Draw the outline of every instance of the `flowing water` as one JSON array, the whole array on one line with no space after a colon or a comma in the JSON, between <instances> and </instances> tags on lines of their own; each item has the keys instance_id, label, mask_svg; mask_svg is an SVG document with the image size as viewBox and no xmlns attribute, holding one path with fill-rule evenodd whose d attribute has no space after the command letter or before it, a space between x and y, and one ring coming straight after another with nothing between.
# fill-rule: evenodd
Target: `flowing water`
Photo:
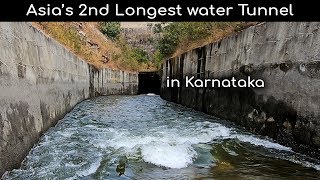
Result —
<instances>
[{"instance_id":1,"label":"flowing water","mask_svg":"<svg viewBox=\"0 0 320 180\"><path fill-rule=\"evenodd\" d=\"M293 152L290 148L277 144L266 138L253 135L238 127L225 121L163 100L158 96L138 95L140 96L116 96L100 97L85 101L79 104L54 127L44 134L38 144L36 144L24 161L21 168L7 173L3 178L14 179L223 179L227 178L232 179L317 179L320 175L320 162Z\"/></svg>"}]
</instances>

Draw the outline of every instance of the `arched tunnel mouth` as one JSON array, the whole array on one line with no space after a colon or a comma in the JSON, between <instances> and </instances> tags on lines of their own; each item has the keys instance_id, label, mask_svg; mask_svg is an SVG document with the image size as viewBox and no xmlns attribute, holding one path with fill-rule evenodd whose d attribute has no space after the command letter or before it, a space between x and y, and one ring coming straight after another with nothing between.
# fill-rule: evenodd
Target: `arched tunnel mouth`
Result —
<instances>
[{"instance_id":1,"label":"arched tunnel mouth","mask_svg":"<svg viewBox=\"0 0 320 180\"><path fill-rule=\"evenodd\" d=\"M161 82L161 78L158 71L152 71L150 72L139 72L138 77L139 82L138 87L138 94L144 94L153 93L159 95L160 93Z\"/></svg>"}]
</instances>

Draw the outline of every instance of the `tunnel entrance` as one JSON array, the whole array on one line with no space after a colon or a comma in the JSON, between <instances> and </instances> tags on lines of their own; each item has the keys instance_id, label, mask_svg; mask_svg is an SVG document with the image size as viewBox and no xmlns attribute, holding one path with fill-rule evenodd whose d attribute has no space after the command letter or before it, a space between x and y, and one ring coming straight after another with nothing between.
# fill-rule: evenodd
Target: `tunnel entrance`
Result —
<instances>
[{"instance_id":1,"label":"tunnel entrance","mask_svg":"<svg viewBox=\"0 0 320 180\"><path fill-rule=\"evenodd\" d=\"M160 90L161 84L160 76L157 71L152 71L154 72L139 72L138 76L139 80L138 91L139 94L145 94L149 93L160 94Z\"/></svg>"}]
</instances>

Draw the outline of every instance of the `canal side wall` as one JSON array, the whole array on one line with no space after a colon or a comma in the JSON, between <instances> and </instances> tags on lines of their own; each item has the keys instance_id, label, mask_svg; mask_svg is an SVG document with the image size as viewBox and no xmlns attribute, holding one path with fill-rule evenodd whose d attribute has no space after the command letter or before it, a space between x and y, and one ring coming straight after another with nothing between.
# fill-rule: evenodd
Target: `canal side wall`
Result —
<instances>
[{"instance_id":1,"label":"canal side wall","mask_svg":"<svg viewBox=\"0 0 320 180\"><path fill-rule=\"evenodd\" d=\"M123 71L119 70L105 69L98 70L94 68L91 68L94 78L93 77L94 83L94 94L95 96L102 95L123 94L137 94L138 92L138 73L134 72Z\"/></svg>"},{"instance_id":2,"label":"canal side wall","mask_svg":"<svg viewBox=\"0 0 320 180\"><path fill-rule=\"evenodd\" d=\"M17 22L1 22L0 25L0 175L6 171L19 167L21 162L25 157L31 148L38 140L42 133L52 126L68 112L78 103L85 99L98 95L121 94L136 94L138 89L137 87L138 77L137 73L118 70L104 69L97 69L83 61L57 42L30 25L29 23Z\"/></svg>"},{"instance_id":3,"label":"canal side wall","mask_svg":"<svg viewBox=\"0 0 320 180\"><path fill-rule=\"evenodd\" d=\"M167 60L163 63L161 93L162 98L232 121L247 128L249 131L276 139L279 143L291 146L296 150L320 159L319 151L320 143L320 22L266 22L249 28L225 38L218 42L209 44L187 52ZM184 82L186 76L194 76L200 79L208 79L217 78L221 79L234 77L246 79L250 76L255 79L262 78L265 82L265 88L186 88ZM166 88L167 77L179 79L182 84L180 88Z\"/></svg>"}]
</instances>

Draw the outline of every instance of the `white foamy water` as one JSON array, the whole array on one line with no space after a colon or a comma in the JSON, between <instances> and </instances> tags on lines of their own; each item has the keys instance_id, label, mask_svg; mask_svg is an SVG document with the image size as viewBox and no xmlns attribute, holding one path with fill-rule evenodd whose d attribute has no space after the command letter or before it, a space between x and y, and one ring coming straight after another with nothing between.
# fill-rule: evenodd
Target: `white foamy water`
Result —
<instances>
[{"instance_id":1,"label":"white foamy water","mask_svg":"<svg viewBox=\"0 0 320 180\"><path fill-rule=\"evenodd\" d=\"M247 142L253 145L260 146L262 146L266 148L279 149L277 150L291 151L291 148L281 145L277 143L274 143L268 140L263 139L248 135L233 135L232 137L237 139L243 142Z\"/></svg>"},{"instance_id":2,"label":"white foamy water","mask_svg":"<svg viewBox=\"0 0 320 180\"><path fill-rule=\"evenodd\" d=\"M100 158L93 163L86 169L78 171L77 174L78 177L83 177L87 176L96 172L96 171L99 167L101 160L101 158Z\"/></svg>"},{"instance_id":3,"label":"white foamy water","mask_svg":"<svg viewBox=\"0 0 320 180\"><path fill-rule=\"evenodd\" d=\"M228 128L220 124L206 121L207 122L188 122L189 128L187 129L180 129L164 127L154 127L149 129L146 134L137 136L133 135L127 130L118 132L114 130L113 138L106 141L102 147L110 146L116 149L120 149L123 148L127 154L138 153L140 150L144 161L158 166L162 166L170 168L184 168L193 163L197 156L197 153L192 145L207 143L215 140L228 139L237 139L243 142L246 142L258 146L262 146L266 148L270 148L280 150L289 151L292 149L273 142L255 137L251 135L244 135L236 133L232 128Z\"/></svg>"},{"instance_id":4,"label":"white foamy water","mask_svg":"<svg viewBox=\"0 0 320 180\"><path fill-rule=\"evenodd\" d=\"M173 144L171 145L167 143L149 143L151 144L143 145L141 148L142 155L144 161L160 166L163 166L171 168L184 168L186 167L193 162L194 158L196 158L197 154L195 150L188 144L181 144L175 145Z\"/></svg>"},{"instance_id":5,"label":"white foamy water","mask_svg":"<svg viewBox=\"0 0 320 180\"><path fill-rule=\"evenodd\" d=\"M129 179L192 179L199 173L208 179L219 178L219 173L211 173L215 167L222 163L230 165L228 172L241 179L256 178L253 174L275 178L281 177L285 171L289 174L296 174L306 176L305 171L311 178L315 175L311 168L319 170L319 163L310 161L295 153L289 148L274 142L264 137L256 136L238 129L231 125L225 125L222 120L161 100L157 95L142 95L140 96L108 96L82 102L60 122L46 133L28 155L21 169L15 170L6 175L6 179L118 179L119 175ZM268 168L269 172L259 169L259 166ZM287 167L292 167L290 172ZM282 167L277 166L280 162Z\"/></svg>"},{"instance_id":6,"label":"white foamy water","mask_svg":"<svg viewBox=\"0 0 320 180\"><path fill-rule=\"evenodd\" d=\"M156 94L152 93L148 93L147 96L156 96Z\"/></svg>"}]
</instances>

